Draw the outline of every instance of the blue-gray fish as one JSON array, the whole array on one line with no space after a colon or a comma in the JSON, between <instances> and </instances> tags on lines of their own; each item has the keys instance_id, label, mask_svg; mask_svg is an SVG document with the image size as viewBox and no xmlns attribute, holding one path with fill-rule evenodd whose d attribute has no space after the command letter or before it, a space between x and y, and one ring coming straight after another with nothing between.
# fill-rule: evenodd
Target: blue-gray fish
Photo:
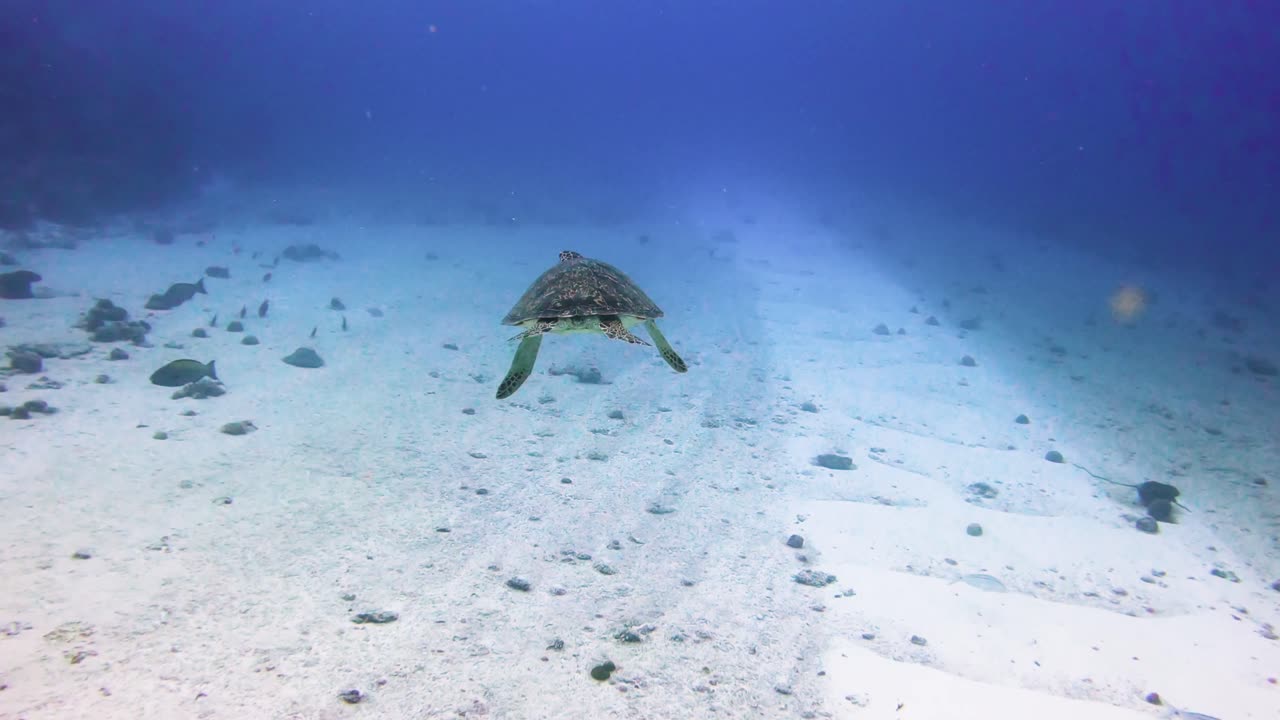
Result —
<instances>
[{"instance_id":1,"label":"blue-gray fish","mask_svg":"<svg viewBox=\"0 0 1280 720\"><path fill-rule=\"evenodd\" d=\"M148 309L155 310L167 310L175 308L192 299L195 294L207 294L202 278L195 283L176 283L170 286L164 293L152 295L144 306Z\"/></svg>"},{"instance_id":2,"label":"blue-gray fish","mask_svg":"<svg viewBox=\"0 0 1280 720\"><path fill-rule=\"evenodd\" d=\"M150 382L156 385L166 387L180 387L207 377L215 380L219 380L216 373L214 360L206 364L190 359L181 359L170 362L154 372L150 377Z\"/></svg>"},{"instance_id":3,"label":"blue-gray fish","mask_svg":"<svg viewBox=\"0 0 1280 720\"><path fill-rule=\"evenodd\" d=\"M993 576L983 573L962 575L951 583L962 582L983 591L992 592L1006 592L1006 588L1002 582Z\"/></svg>"}]
</instances>

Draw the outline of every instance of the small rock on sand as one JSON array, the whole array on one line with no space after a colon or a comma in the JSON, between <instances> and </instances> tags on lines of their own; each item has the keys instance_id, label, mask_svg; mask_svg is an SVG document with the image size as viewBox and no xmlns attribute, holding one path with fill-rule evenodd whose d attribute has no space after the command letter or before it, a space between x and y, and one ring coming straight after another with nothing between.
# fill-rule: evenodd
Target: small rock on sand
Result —
<instances>
[{"instance_id":1,"label":"small rock on sand","mask_svg":"<svg viewBox=\"0 0 1280 720\"><path fill-rule=\"evenodd\" d=\"M814 587L824 587L833 583L837 580L836 576L811 569L806 569L796 573L793 577L794 581L799 584Z\"/></svg>"},{"instance_id":2,"label":"small rock on sand","mask_svg":"<svg viewBox=\"0 0 1280 720\"><path fill-rule=\"evenodd\" d=\"M364 612L354 615L351 619L352 622L358 624L385 624L398 621L398 614L391 611L375 611L371 612Z\"/></svg>"},{"instance_id":3,"label":"small rock on sand","mask_svg":"<svg viewBox=\"0 0 1280 720\"><path fill-rule=\"evenodd\" d=\"M313 369L322 367L324 362L315 350L307 347L301 347L282 359L285 363L296 367Z\"/></svg>"},{"instance_id":4,"label":"small rock on sand","mask_svg":"<svg viewBox=\"0 0 1280 720\"><path fill-rule=\"evenodd\" d=\"M257 429L253 422L248 420L227 423L222 426L220 430L222 433L235 436L245 435Z\"/></svg>"},{"instance_id":5,"label":"small rock on sand","mask_svg":"<svg viewBox=\"0 0 1280 720\"><path fill-rule=\"evenodd\" d=\"M17 373L34 374L41 372L43 368L43 361L40 355L33 352L19 350L17 351L9 351L10 368Z\"/></svg>"},{"instance_id":6,"label":"small rock on sand","mask_svg":"<svg viewBox=\"0 0 1280 720\"><path fill-rule=\"evenodd\" d=\"M814 460L814 464L827 469L836 470L849 470L854 469L854 464L850 458L842 455L828 453L819 455Z\"/></svg>"}]
</instances>

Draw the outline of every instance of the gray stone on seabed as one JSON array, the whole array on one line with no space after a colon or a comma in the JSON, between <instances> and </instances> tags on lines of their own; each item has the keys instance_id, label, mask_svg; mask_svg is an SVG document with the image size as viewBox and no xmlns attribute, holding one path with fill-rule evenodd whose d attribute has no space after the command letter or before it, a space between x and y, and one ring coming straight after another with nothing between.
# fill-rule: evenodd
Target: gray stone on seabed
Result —
<instances>
[{"instance_id":1,"label":"gray stone on seabed","mask_svg":"<svg viewBox=\"0 0 1280 720\"><path fill-rule=\"evenodd\" d=\"M31 352L35 353L46 359L70 359L88 354L93 349L88 343L62 342L54 342L52 343L33 343L23 344L13 348L13 350Z\"/></svg>"},{"instance_id":2,"label":"gray stone on seabed","mask_svg":"<svg viewBox=\"0 0 1280 720\"><path fill-rule=\"evenodd\" d=\"M15 350L7 353L10 359L10 368L16 372L28 374L35 374L41 372L43 368L43 359L38 353L22 350Z\"/></svg>"},{"instance_id":3,"label":"gray stone on seabed","mask_svg":"<svg viewBox=\"0 0 1280 720\"><path fill-rule=\"evenodd\" d=\"M125 341L130 341L136 344L144 344L146 333L151 329L147 323L140 321L109 321L91 332L90 339L95 342L107 343Z\"/></svg>"},{"instance_id":4,"label":"gray stone on seabed","mask_svg":"<svg viewBox=\"0 0 1280 720\"><path fill-rule=\"evenodd\" d=\"M307 347L301 347L282 359L284 363L297 367L313 369L322 367L324 362L315 350Z\"/></svg>"},{"instance_id":5,"label":"gray stone on seabed","mask_svg":"<svg viewBox=\"0 0 1280 720\"><path fill-rule=\"evenodd\" d=\"M814 460L814 464L827 469L836 470L849 470L854 469L854 465L851 459L845 456L828 453L819 455Z\"/></svg>"},{"instance_id":6,"label":"gray stone on seabed","mask_svg":"<svg viewBox=\"0 0 1280 720\"><path fill-rule=\"evenodd\" d=\"M220 429L222 433L235 436L245 435L257 429L253 422L248 419L243 421L237 421L224 424Z\"/></svg>"},{"instance_id":7,"label":"gray stone on seabed","mask_svg":"<svg viewBox=\"0 0 1280 720\"><path fill-rule=\"evenodd\" d=\"M385 624L398 621L398 614L391 611L376 611L372 612L364 612L354 615L351 619L352 622L358 624Z\"/></svg>"},{"instance_id":8,"label":"gray stone on seabed","mask_svg":"<svg viewBox=\"0 0 1280 720\"><path fill-rule=\"evenodd\" d=\"M824 587L833 583L837 580L836 576L811 569L806 569L796 573L793 577L794 581L799 584L814 587Z\"/></svg>"},{"instance_id":9,"label":"gray stone on seabed","mask_svg":"<svg viewBox=\"0 0 1280 720\"><path fill-rule=\"evenodd\" d=\"M49 414L56 412L46 401L38 399L32 399L24 402L21 407L29 411L33 412Z\"/></svg>"},{"instance_id":10,"label":"gray stone on seabed","mask_svg":"<svg viewBox=\"0 0 1280 720\"><path fill-rule=\"evenodd\" d=\"M974 482L967 487L968 491L979 498L986 499L992 499L998 496L998 490L984 482Z\"/></svg>"},{"instance_id":11,"label":"gray stone on seabed","mask_svg":"<svg viewBox=\"0 0 1280 720\"><path fill-rule=\"evenodd\" d=\"M8 415L11 419L22 420L32 419L33 413L48 414L53 414L57 412L56 408L49 406L47 402L42 400L29 400L16 407L0 406L0 416Z\"/></svg>"},{"instance_id":12,"label":"gray stone on seabed","mask_svg":"<svg viewBox=\"0 0 1280 720\"><path fill-rule=\"evenodd\" d=\"M173 400L186 398L203 399L222 396L226 391L221 382L206 377L188 384L177 390L170 396Z\"/></svg>"},{"instance_id":13,"label":"gray stone on seabed","mask_svg":"<svg viewBox=\"0 0 1280 720\"><path fill-rule=\"evenodd\" d=\"M796 549L801 549L804 545L804 539L802 536L795 534L791 534L785 543L790 547Z\"/></svg>"},{"instance_id":14,"label":"gray stone on seabed","mask_svg":"<svg viewBox=\"0 0 1280 720\"><path fill-rule=\"evenodd\" d=\"M54 380L46 375L42 375L34 382L27 385L27 389L54 390L64 388L64 383Z\"/></svg>"}]
</instances>

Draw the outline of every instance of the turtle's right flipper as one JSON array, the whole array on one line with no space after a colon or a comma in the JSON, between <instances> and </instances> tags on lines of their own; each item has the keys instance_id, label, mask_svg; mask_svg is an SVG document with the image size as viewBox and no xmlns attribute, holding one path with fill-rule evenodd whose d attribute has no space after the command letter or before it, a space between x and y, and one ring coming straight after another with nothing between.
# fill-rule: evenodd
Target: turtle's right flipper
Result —
<instances>
[{"instance_id":1,"label":"turtle's right flipper","mask_svg":"<svg viewBox=\"0 0 1280 720\"><path fill-rule=\"evenodd\" d=\"M532 373L542 339L542 334L535 334L524 338L519 345L507 375L502 381L497 391L496 398L501 399L507 398L516 392Z\"/></svg>"},{"instance_id":2,"label":"turtle's right flipper","mask_svg":"<svg viewBox=\"0 0 1280 720\"><path fill-rule=\"evenodd\" d=\"M659 350L662 357L676 372L681 373L687 372L687 366L680 356L677 354L657 327L653 319L648 319L644 324L652 340Z\"/></svg>"}]
</instances>

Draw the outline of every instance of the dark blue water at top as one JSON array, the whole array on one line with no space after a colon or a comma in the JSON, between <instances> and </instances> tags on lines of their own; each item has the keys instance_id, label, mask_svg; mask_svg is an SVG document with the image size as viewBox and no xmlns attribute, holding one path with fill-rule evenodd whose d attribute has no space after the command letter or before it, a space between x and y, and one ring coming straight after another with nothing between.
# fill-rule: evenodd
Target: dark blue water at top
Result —
<instances>
[{"instance_id":1,"label":"dark blue water at top","mask_svg":"<svg viewBox=\"0 0 1280 720\"><path fill-rule=\"evenodd\" d=\"M85 223L107 214L176 202L217 177L241 183L359 188L361 197L422 194L446 187L456 196L500 198L541 191L543 208L606 192L620 212L646 213L646 204L686 184L758 183L816 197L837 188L863 187L932 209L1031 231L1056 241L1136 249L1175 263L1231 258L1275 262L1280 215L1280 6L1264 2L1121 2L1038 0L1027 2L784 2L771 0L612 2L467 2L234 0L225 2L6 0L0 9L0 224L13 228L40 219Z\"/></svg>"}]
</instances>

